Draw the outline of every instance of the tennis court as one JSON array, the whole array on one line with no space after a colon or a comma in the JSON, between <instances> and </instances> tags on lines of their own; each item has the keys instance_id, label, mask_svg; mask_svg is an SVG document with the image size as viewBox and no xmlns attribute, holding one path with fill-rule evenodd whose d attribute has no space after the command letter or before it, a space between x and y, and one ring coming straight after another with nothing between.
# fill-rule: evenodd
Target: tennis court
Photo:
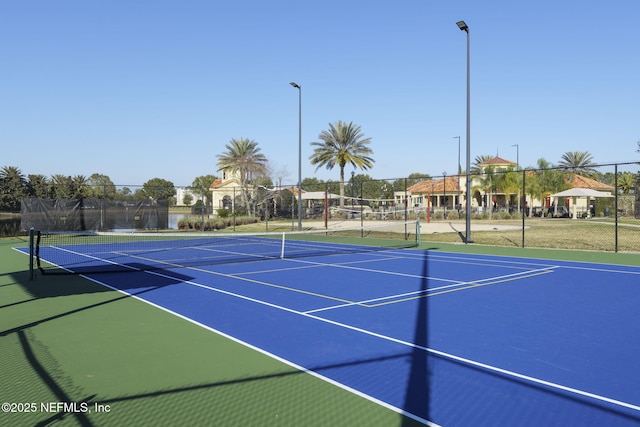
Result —
<instances>
[{"instance_id":1,"label":"tennis court","mask_svg":"<svg viewBox=\"0 0 640 427\"><path fill-rule=\"evenodd\" d=\"M268 252L258 249L258 239L238 245L217 241L158 246L148 242L127 242L127 246L93 242L55 245L40 249L42 260L85 275L90 280L125 293L214 332L224 335L326 381L428 425L594 425L623 426L640 424L640 375L637 310L640 305L640 267L454 253L369 246L298 241L285 249L278 239L267 238ZM295 252L296 256L282 257L283 250Z\"/></svg>"}]
</instances>

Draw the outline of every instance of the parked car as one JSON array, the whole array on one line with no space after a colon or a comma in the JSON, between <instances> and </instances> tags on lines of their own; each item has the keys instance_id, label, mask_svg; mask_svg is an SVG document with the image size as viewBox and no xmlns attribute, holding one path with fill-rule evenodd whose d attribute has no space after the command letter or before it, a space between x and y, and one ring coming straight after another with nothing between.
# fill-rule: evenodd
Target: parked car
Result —
<instances>
[{"instance_id":1,"label":"parked car","mask_svg":"<svg viewBox=\"0 0 640 427\"><path fill-rule=\"evenodd\" d=\"M568 218L570 217L570 213L567 207L565 206L559 206L555 207L553 206L548 207L545 217L558 218Z\"/></svg>"},{"instance_id":2,"label":"parked car","mask_svg":"<svg viewBox=\"0 0 640 427\"><path fill-rule=\"evenodd\" d=\"M535 217L543 217L546 211L546 208L542 207L533 207L532 211L532 215Z\"/></svg>"},{"instance_id":3,"label":"parked car","mask_svg":"<svg viewBox=\"0 0 640 427\"><path fill-rule=\"evenodd\" d=\"M552 205L547 207L533 207L533 216L536 217L562 218L567 218L571 217L569 209L565 206L557 206L557 208Z\"/></svg>"}]
</instances>

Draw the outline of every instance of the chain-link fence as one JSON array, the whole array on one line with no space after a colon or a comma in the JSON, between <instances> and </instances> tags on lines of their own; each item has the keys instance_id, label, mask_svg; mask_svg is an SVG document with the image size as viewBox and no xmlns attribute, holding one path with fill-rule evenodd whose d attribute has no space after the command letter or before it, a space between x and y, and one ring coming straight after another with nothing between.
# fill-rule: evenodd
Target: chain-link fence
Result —
<instances>
[{"instance_id":1,"label":"chain-link fence","mask_svg":"<svg viewBox=\"0 0 640 427\"><path fill-rule=\"evenodd\" d=\"M89 198L122 200L167 199L174 208L169 212L168 229L215 229L255 222L264 222L267 230L273 222L295 229L299 214L306 228L365 225L365 221L399 221L422 220L422 241L465 242L468 234L472 243L509 246L640 252L640 164L634 163L602 164L574 170L554 167L520 170L514 163L489 161L478 165L470 172L470 195L467 199L467 176L464 172L458 175L412 175L406 178L380 180L353 173L344 182L304 179L300 195L297 185L270 185L269 181L248 183L244 188L237 183L218 181L209 188L169 188L147 184L138 186L97 185L86 187L51 183L40 186L33 182L19 191L1 182L3 198L8 203L17 196L50 199L70 199ZM0 219L3 235L12 235L19 231L20 215L5 213ZM468 210L470 214L470 234L466 228Z\"/></svg>"},{"instance_id":2,"label":"chain-link fence","mask_svg":"<svg viewBox=\"0 0 640 427\"><path fill-rule=\"evenodd\" d=\"M471 214L469 240L477 244L508 246L571 249L624 252L640 252L640 168L638 163L623 163L590 166L584 169L550 168L518 170L510 163L485 165L469 174L471 191L470 206L467 208L467 175L416 176L392 180L374 180L353 175L341 185L337 182L306 184L303 188L303 218L310 220L324 219L327 228L332 222L352 221L409 220L419 218L423 224L423 241L456 242L467 242L466 218L468 209Z\"/></svg>"}]
</instances>

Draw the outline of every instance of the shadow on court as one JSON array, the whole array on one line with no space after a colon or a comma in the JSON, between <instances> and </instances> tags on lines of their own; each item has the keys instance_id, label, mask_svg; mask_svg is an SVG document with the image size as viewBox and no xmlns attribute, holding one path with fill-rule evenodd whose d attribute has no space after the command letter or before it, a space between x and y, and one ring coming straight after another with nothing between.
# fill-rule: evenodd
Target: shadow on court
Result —
<instances>
[{"instance_id":1,"label":"shadow on court","mask_svg":"<svg viewBox=\"0 0 640 427\"><path fill-rule=\"evenodd\" d=\"M51 298L65 296L96 293L111 292L114 290L89 280L69 280L73 274L59 270L60 274L48 274L44 275L36 274L35 280L29 280L28 272L14 275L13 280L21 286L32 298L18 303L24 303L42 298ZM77 275L84 274L98 281L106 274L113 275L120 274L123 279L117 281L119 290L127 291L145 286L151 286L155 289L180 283L193 279L192 277L169 270L162 270L162 274L151 275L148 264L130 263L128 271L103 271L98 273L84 272L80 271L75 273Z\"/></svg>"},{"instance_id":2,"label":"shadow on court","mask_svg":"<svg viewBox=\"0 0 640 427\"><path fill-rule=\"evenodd\" d=\"M435 353L431 350L430 335L430 302L435 303L427 294L429 287L429 250L425 250L422 262L422 278L420 290L423 297L418 299L418 308L415 319L414 347L411 356L411 367L403 409L428 421L448 425L474 425L490 419L497 425L509 425L515 420L536 416L545 425L579 425L583 419L593 420L594 425L640 425L640 415L636 410L623 408L600 401L493 370L486 369ZM463 409L470 398L478 404L473 410ZM413 426L414 420L408 417L403 420L402 426ZM442 402L447 402L444 411ZM493 402L487 396L493 396Z\"/></svg>"},{"instance_id":3,"label":"shadow on court","mask_svg":"<svg viewBox=\"0 0 640 427\"><path fill-rule=\"evenodd\" d=\"M19 301L0 307L0 320L9 319L13 325L0 332L0 374L7 396L17 398L27 393L29 399L38 402L84 402L109 407L110 413L88 413L68 411L30 414L4 414L0 421L6 425L46 425L60 422L84 425L336 425L400 425L407 427L420 425L416 420L395 413L297 369L284 365L201 328L196 328L144 304L126 304L133 298L120 294L108 294L109 289L78 277L66 276L39 278L34 282L28 282L28 271L0 274L0 292L21 288L39 302L33 306ZM426 352L433 338L429 333L430 297L417 298L414 339L415 347L403 353L307 368L320 374L340 368L372 366L387 360L409 360L411 373L407 382L403 409L435 422L446 413L445 425L473 425L477 421L511 416L511 421L540 408L549 409L548 424L577 425L577 416L586 416L597 425L617 425L610 422L622 419L627 425L640 423L640 418L632 413L622 413L603 404ZM70 365L68 357L77 362L87 358L108 368L94 379L86 376L94 374ZM179 276L154 277L157 286L131 293L136 296L185 280ZM422 294L428 291L429 252L425 250L422 262ZM515 402L507 393L525 389L534 393L529 402ZM475 397L473 409L463 405L462 395ZM74 339L73 334L85 334L93 329L96 336L84 336ZM19 316L12 318L5 315L15 311ZM486 394L492 394L494 400L486 402ZM137 278L129 287L140 286ZM501 413L491 413L498 405Z\"/></svg>"},{"instance_id":4,"label":"shadow on court","mask_svg":"<svg viewBox=\"0 0 640 427\"><path fill-rule=\"evenodd\" d=\"M402 416L298 370L257 353L218 335L178 320L173 316L146 305L135 303L132 298L188 279L165 271L154 279L155 286L125 295L75 275L41 277L29 282L29 271L14 268L27 258L11 249L4 265L0 261L0 301L6 302L0 308L0 379L7 400L35 402L39 407L37 413L0 413L0 424L44 426L61 422L77 425L312 425L344 425L362 422L368 425L400 425ZM43 413L38 405L48 402L61 402L77 406ZM96 413L93 408L94 403L109 409L109 413ZM318 366L319 373L333 367ZM139 280L132 280L131 289L139 285ZM84 412L82 402L91 412Z\"/></svg>"},{"instance_id":5,"label":"shadow on court","mask_svg":"<svg viewBox=\"0 0 640 427\"><path fill-rule=\"evenodd\" d=\"M1 310L45 298L67 297L75 295L110 292L116 292L114 290L87 280L63 280L57 281L41 280L39 284L35 281L24 280L28 277L28 272L24 272L24 274L12 275L16 282L23 286L27 292L34 296L33 298L0 306ZM44 311L39 312L43 317L24 324L5 330L0 330L0 336L4 336L8 334L13 333L48 322L90 310L147 293L168 285L179 283L183 280L167 278L164 280L154 280L154 286L145 289L128 295L124 294L115 294L119 296L91 304L74 308L70 310L55 313L47 316Z\"/></svg>"},{"instance_id":6,"label":"shadow on court","mask_svg":"<svg viewBox=\"0 0 640 427\"><path fill-rule=\"evenodd\" d=\"M420 295L424 296L417 299L418 304L418 308L415 320L415 327L414 344L417 346L413 348L411 359L411 367L410 376L406 393L404 409L413 414L421 414L425 419L430 420L430 375L428 363L429 355L424 349L429 347L429 328L428 319L429 311L428 309L429 299L426 295L428 288L428 251L424 251L424 256L422 262L422 277L420 287ZM413 425L406 418L403 426Z\"/></svg>"},{"instance_id":7,"label":"shadow on court","mask_svg":"<svg viewBox=\"0 0 640 427\"><path fill-rule=\"evenodd\" d=\"M103 425L106 419L110 425L137 425L149 423L156 425L173 425L187 423L194 425L397 425L416 427L423 424L370 403L369 411L359 411L353 404L358 397L341 390L337 391L331 386L308 375L303 371L287 367L281 367L257 375L232 377L215 381L176 386L139 393L110 396L91 394L75 389L72 380L61 376L50 354L28 333L17 331L23 355L29 367L53 396L49 401L62 402L75 402L78 406L85 405L88 410L64 410L35 414L34 425L41 426L73 420L81 426ZM312 367L313 371L320 373L338 368L354 367L408 356L403 354L328 366ZM95 411L96 407L107 408L109 413L99 413Z\"/></svg>"},{"instance_id":8,"label":"shadow on court","mask_svg":"<svg viewBox=\"0 0 640 427\"><path fill-rule=\"evenodd\" d=\"M59 360L60 348L49 345L37 331L39 327L49 323L54 325L65 318L71 318L80 313L106 307L131 297L123 296L88 305L53 316L43 318L0 333L0 355L6 350L7 339L16 343L12 357L2 357L2 375L9 385L6 391L9 397L28 387L29 399L35 402L61 402L75 405L66 409L55 408L50 412L37 411L30 414L10 414L2 419L14 424L42 426L60 422L73 422L82 426L105 425L174 425L178 424L209 425L353 425L351 421L365 425L391 425L416 426L421 424L369 402L366 410L358 410L361 398L309 375L304 371L269 361L267 365L260 367L254 353L242 346L241 353L252 352L251 356L236 354L238 368L219 369L229 348L221 348L219 353L208 353L208 362L193 366L182 366L167 355L146 352L141 349L129 355L133 366L156 365L158 378L143 385L144 392L134 392L141 389L140 384L122 383L108 391L101 387L83 387L78 384L85 383L77 371L64 370L64 360ZM391 359L405 359L407 353L367 360L361 360L327 366L311 367L312 371L320 373L338 368L347 368L371 364ZM163 372L163 368L192 374L196 370L202 382L176 382ZM119 351L127 352L126 348L111 348L103 353L104 359L95 363L105 364L116 370L128 370L110 361ZM108 413L95 412L96 407L106 408ZM103 320L95 327L107 327ZM82 348L75 348L74 352L83 352ZM90 320L87 316L76 321Z\"/></svg>"}]
</instances>

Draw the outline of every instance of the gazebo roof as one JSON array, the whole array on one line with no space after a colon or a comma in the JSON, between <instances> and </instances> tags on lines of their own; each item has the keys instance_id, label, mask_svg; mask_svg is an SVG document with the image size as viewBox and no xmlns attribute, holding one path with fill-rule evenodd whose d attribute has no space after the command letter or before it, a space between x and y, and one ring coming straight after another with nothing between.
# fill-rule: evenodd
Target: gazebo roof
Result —
<instances>
[{"instance_id":1,"label":"gazebo roof","mask_svg":"<svg viewBox=\"0 0 640 427\"><path fill-rule=\"evenodd\" d=\"M597 191L590 188L582 188L576 187L554 194L552 194L551 197L589 197L593 198L604 197L608 198L615 197L610 194L601 191Z\"/></svg>"}]
</instances>

